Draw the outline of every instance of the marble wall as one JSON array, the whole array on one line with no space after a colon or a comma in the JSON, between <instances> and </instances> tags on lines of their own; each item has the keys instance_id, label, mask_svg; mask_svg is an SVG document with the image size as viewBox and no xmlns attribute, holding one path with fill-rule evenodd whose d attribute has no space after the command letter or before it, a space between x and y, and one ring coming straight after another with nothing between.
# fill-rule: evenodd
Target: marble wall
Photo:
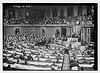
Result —
<instances>
[{"instance_id":1,"label":"marble wall","mask_svg":"<svg viewBox=\"0 0 100 73\"><path fill-rule=\"evenodd\" d=\"M7 36L7 35L11 34L15 34L15 29L18 28L20 29L20 34L28 34L33 33L39 36L40 37L42 37L42 30L40 29L45 28L45 36L48 37L53 37L54 36L56 32L55 33L56 29L59 29L60 31L60 36L62 36L62 28L66 28L66 33L67 37L69 34L71 37L72 33L71 35L72 31L72 28L70 27L65 26L67 27L62 27L48 26L42 26L44 27L40 26L22 26L24 27L20 26L11 26L13 27L9 26L5 26L3 29L3 35ZM82 28L81 31L81 39L85 40L89 42L91 42L91 28Z\"/></svg>"}]
</instances>

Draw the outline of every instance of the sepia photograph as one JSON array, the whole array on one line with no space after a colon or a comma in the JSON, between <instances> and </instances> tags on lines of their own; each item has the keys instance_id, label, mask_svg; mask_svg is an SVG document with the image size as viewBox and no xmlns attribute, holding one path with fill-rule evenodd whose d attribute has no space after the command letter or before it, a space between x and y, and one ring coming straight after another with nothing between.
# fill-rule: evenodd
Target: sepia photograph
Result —
<instances>
[{"instance_id":1,"label":"sepia photograph","mask_svg":"<svg viewBox=\"0 0 100 73\"><path fill-rule=\"evenodd\" d=\"M3 38L2 36L3 41L2 56L2 63L3 71L97 71L98 69L98 37L97 39L98 33L98 22L97 24L98 18L98 3L2 3L2 16Z\"/></svg>"}]
</instances>

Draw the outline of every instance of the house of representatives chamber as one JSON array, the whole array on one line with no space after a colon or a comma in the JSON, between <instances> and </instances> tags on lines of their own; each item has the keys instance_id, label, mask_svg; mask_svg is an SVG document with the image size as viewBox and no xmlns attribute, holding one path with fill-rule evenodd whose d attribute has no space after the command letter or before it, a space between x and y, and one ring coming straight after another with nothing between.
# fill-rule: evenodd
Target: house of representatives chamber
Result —
<instances>
[{"instance_id":1,"label":"house of representatives chamber","mask_svg":"<svg viewBox=\"0 0 100 73\"><path fill-rule=\"evenodd\" d=\"M16 63L19 68L18 69L22 67L23 69L36 70L82 70L93 70L94 68L94 46L95 36L95 32L94 25L95 27L94 16L94 5L88 4L54 4L50 5L44 4L45 5L33 4L9 4L9 3L3 5L3 36L4 45L3 43L4 49L4 61L6 60L13 61L13 63ZM2 63L4 63L3 66L6 67L15 68L15 65L16 64L13 65L8 62L7 65L5 62ZM23 68L22 63L24 62L21 60L25 60L25 66L28 62L28 64L32 64L33 67L27 67ZM42 42L42 46L39 46L38 46L38 50L36 50L37 46L38 44L39 45L39 42ZM68 55L64 54L67 50L68 51ZM34 63L28 61L33 60L34 60ZM15 56L15 58L13 58L13 60L11 56ZM43 43L46 43L46 46L43 45ZM80 50L79 49L80 47L84 49ZM33 47L35 48L33 49L29 49ZM57 66L55 60L57 60ZM35 55L32 55L32 51L33 53ZM47 58L47 60L45 60L43 59ZM57 47L57 45L59 46L61 47ZM43 63L44 65L40 65ZM82 64L87 63L84 65ZM45 69L44 64L46 67ZM11 49L12 47L13 49L13 50ZM49 51L47 49L48 47ZM27 53L25 52L26 50L27 52ZM10 59L6 59L8 58L10 58ZM44 62L44 60L45 61L45 65ZM21 65L19 65L17 64L21 64ZM79 46L74 46L77 45ZM55 49L52 48L54 47ZM43 67L44 69L41 68ZM16 62L15 60L16 58ZM60 64L61 62L61 66Z\"/></svg>"}]
</instances>

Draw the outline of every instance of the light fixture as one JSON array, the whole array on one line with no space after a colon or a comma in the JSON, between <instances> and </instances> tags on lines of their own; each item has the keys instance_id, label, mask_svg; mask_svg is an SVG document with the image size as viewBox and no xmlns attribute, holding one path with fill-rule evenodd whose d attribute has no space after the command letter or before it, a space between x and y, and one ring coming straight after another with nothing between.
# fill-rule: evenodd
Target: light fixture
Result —
<instances>
[{"instance_id":1,"label":"light fixture","mask_svg":"<svg viewBox=\"0 0 100 73\"><path fill-rule=\"evenodd\" d=\"M80 23L78 19L76 22L77 25L80 25L78 24Z\"/></svg>"}]
</instances>

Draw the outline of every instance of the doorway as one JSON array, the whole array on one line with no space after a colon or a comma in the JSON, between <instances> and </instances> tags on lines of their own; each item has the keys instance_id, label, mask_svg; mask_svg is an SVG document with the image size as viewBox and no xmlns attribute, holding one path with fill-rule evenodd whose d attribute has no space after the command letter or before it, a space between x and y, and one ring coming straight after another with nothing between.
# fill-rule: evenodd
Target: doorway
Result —
<instances>
[{"instance_id":1,"label":"doorway","mask_svg":"<svg viewBox=\"0 0 100 73\"><path fill-rule=\"evenodd\" d=\"M66 28L62 28L61 31L61 36L66 36Z\"/></svg>"},{"instance_id":2,"label":"doorway","mask_svg":"<svg viewBox=\"0 0 100 73\"><path fill-rule=\"evenodd\" d=\"M20 33L20 28L16 28L15 31L15 35L19 35Z\"/></svg>"}]
</instances>

